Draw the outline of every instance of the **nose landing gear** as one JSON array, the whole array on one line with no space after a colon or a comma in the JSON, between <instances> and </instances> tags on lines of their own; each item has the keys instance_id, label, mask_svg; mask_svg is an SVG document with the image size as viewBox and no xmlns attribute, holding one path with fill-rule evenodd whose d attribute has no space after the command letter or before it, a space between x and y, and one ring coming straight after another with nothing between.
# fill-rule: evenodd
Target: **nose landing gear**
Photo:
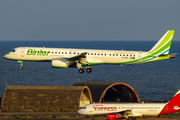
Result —
<instances>
[{"instance_id":1,"label":"nose landing gear","mask_svg":"<svg viewBox=\"0 0 180 120\"><path fill-rule=\"evenodd\" d=\"M21 64L20 65L19 69L22 70L23 68L23 61L17 61Z\"/></svg>"}]
</instances>

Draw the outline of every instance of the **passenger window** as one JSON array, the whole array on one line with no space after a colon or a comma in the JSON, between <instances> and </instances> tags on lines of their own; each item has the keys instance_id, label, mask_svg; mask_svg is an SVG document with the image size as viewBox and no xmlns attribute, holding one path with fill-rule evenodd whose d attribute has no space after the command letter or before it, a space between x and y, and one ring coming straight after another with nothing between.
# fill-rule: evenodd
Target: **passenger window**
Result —
<instances>
[{"instance_id":1,"label":"passenger window","mask_svg":"<svg viewBox=\"0 0 180 120\"><path fill-rule=\"evenodd\" d=\"M90 54L93 55L93 53Z\"/></svg>"}]
</instances>

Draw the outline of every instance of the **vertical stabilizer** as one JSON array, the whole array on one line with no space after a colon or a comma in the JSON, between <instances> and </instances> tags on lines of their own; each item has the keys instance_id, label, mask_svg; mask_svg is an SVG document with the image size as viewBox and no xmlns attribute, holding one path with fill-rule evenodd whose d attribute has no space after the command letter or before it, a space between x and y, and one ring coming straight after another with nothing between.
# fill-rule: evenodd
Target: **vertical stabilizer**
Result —
<instances>
[{"instance_id":1,"label":"vertical stabilizer","mask_svg":"<svg viewBox=\"0 0 180 120\"><path fill-rule=\"evenodd\" d=\"M159 114L160 115L166 114L174 112L180 111L180 88L178 91L168 103L164 106L162 110Z\"/></svg>"},{"instance_id":2,"label":"vertical stabilizer","mask_svg":"<svg viewBox=\"0 0 180 120\"><path fill-rule=\"evenodd\" d=\"M168 104L178 104L176 105L180 106L180 88L178 91L169 102Z\"/></svg>"},{"instance_id":3,"label":"vertical stabilizer","mask_svg":"<svg viewBox=\"0 0 180 120\"><path fill-rule=\"evenodd\" d=\"M163 55L164 54L168 54L170 49L171 44L174 33L174 30L168 30L163 36L153 47L148 53L149 54L153 54L153 56Z\"/></svg>"}]
</instances>

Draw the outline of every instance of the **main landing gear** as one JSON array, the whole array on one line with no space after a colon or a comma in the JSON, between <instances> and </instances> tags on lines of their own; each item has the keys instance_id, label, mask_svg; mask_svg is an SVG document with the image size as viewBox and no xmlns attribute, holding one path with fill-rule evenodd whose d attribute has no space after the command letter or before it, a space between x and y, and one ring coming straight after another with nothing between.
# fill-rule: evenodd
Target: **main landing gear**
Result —
<instances>
[{"instance_id":1,"label":"main landing gear","mask_svg":"<svg viewBox=\"0 0 180 120\"><path fill-rule=\"evenodd\" d=\"M92 72L92 69L90 68L86 68L86 72L88 73Z\"/></svg>"},{"instance_id":2,"label":"main landing gear","mask_svg":"<svg viewBox=\"0 0 180 120\"><path fill-rule=\"evenodd\" d=\"M84 73L84 69L82 67L81 63L77 62L77 66L79 70L79 73ZM86 72L88 73L92 72L92 69L88 66L86 66Z\"/></svg>"},{"instance_id":3,"label":"main landing gear","mask_svg":"<svg viewBox=\"0 0 180 120\"><path fill-rule=\"evenodd\" d=\"M88 73L92 72L92 69L91 68L87 68L86 71ZM79 73L84 73L84 69L82 68L80 68L79 71Z\"/></svg>"}]
</instances>

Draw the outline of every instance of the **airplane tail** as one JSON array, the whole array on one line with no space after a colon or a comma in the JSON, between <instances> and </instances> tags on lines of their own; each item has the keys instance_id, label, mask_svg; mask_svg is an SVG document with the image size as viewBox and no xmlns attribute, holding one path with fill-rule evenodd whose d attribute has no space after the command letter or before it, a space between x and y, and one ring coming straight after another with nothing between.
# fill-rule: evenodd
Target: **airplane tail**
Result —
<instances>
[{"instance_id":1,"label":"airplane tail","mask_svg":"<svg viewBox=\"0 0 180 120\"><path fill-rule=\"evenodd\" d=\"M174 34L174 30L168 30L163 36L153 47L148 53L150 56L155 56L168 55L169 53L170 48L172 40Z\"/></svg>"},{"instance_id":2,"label":"airplane tail","mask_svg":"<svg viewBox=\"0 0 180 120\"><path fill-rule=\"evenodd\" d=\"M168 103L164 106L162 110L159 114L160 115L166 114L174 112L180 111L180 88L178 91Z\"/></svg>"},{"instance_id":3,"label":"airplane tail","mask_svg":"<svg viewBox=\"0 0 180 120\"><path fill-rule=\"evenodd\" d=\"M180 88L178 91L168 103L169 104L178 104L179 107L180 105Z\"/></svg>"}]
</instances>

